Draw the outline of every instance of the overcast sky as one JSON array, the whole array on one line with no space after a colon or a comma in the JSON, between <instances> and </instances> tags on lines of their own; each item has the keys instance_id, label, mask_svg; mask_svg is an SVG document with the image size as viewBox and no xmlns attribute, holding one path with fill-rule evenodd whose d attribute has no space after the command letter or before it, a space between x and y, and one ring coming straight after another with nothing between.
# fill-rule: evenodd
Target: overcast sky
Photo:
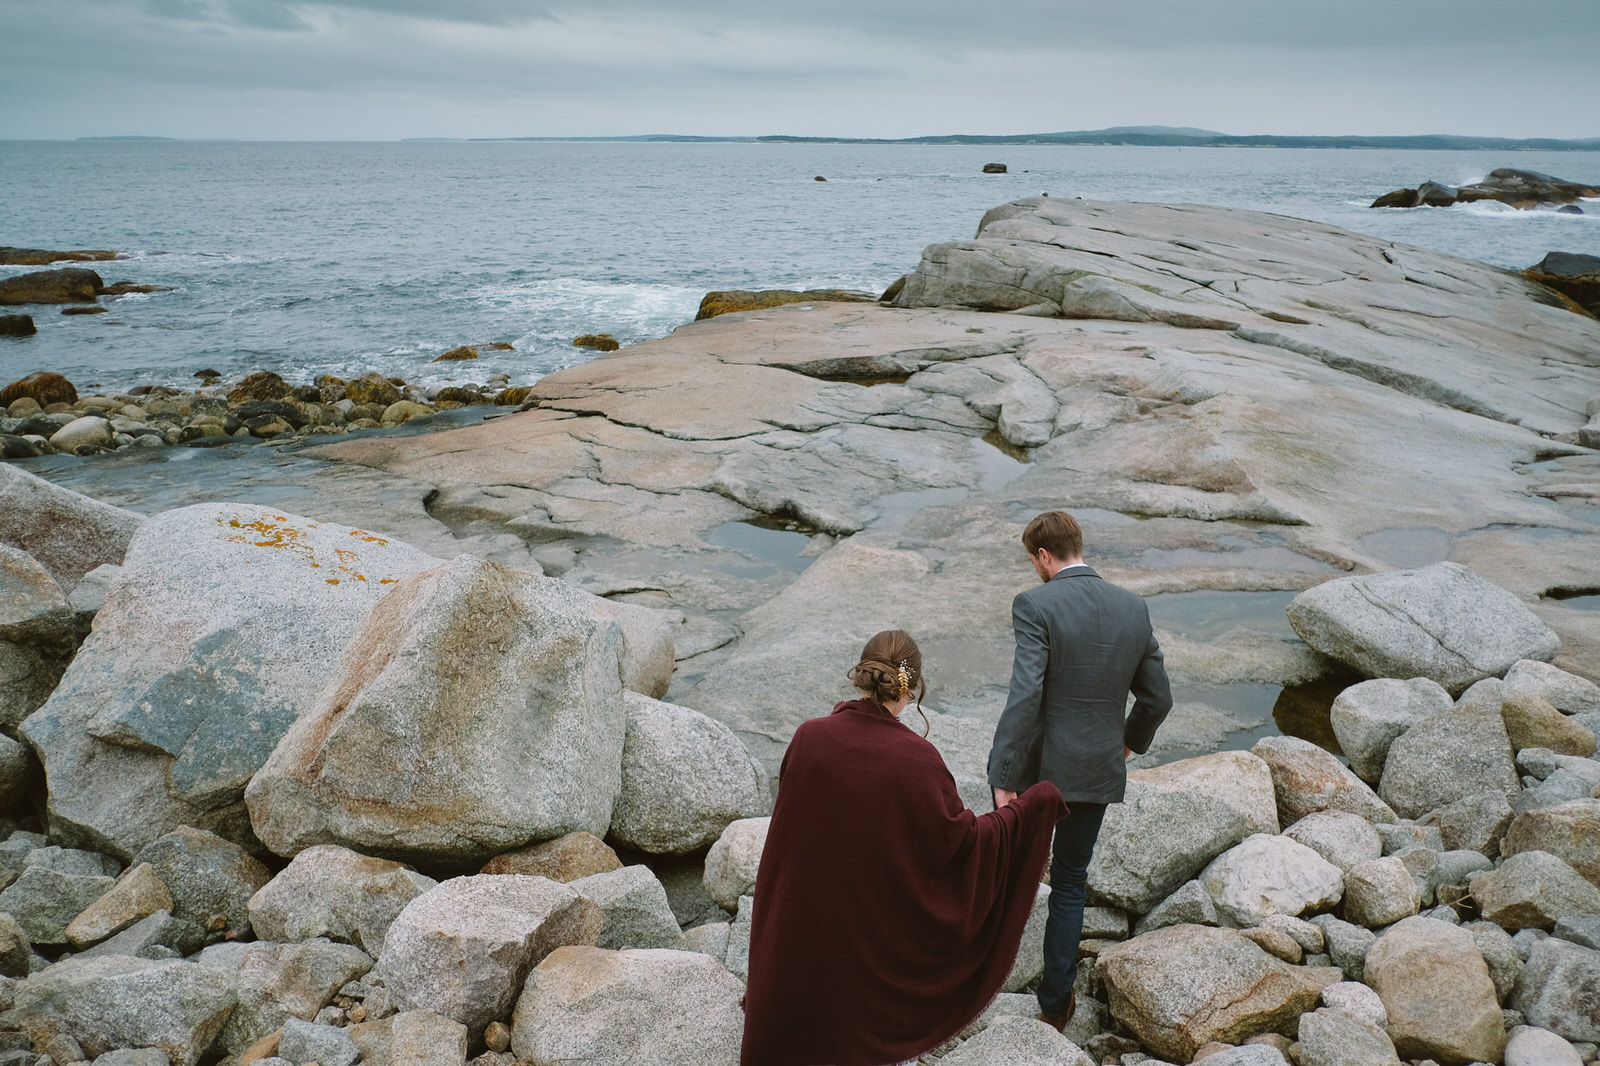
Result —
<instances>
[{"instance_id":1,"label":"overcast sky","mask_svg":"<svg viewBox=\"0 0 1600 1066\"><path fill-rule=\"evenodd\" d=\"M368 139L645 134L909 136L946 133L1024 133L1150 124L1196 126L1239 134L1453 133L1523 137L1600 137L1600 9L1594 0L1551 0L1525 10L1493 0L1061 0L463 0L0 0L0 138L62 138L126 134L257 139Z\"/></svg>"}]
</instances>

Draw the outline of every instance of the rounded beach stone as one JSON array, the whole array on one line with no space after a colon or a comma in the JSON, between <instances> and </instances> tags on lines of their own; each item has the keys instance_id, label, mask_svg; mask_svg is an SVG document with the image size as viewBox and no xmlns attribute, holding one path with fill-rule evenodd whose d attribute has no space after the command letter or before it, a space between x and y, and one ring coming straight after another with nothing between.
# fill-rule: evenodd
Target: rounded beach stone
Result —
<instances>
[{"instance_id":1,"label":"rounded beach stone","mask_svg":"<svg viewBox=\"0 0 1600 1066\"><path fill-rule=\"evenodd\" d=\"M1315 851L1286 837L1255 834L1211 862L1197 879L1215 899L1219 912L1237 926L1245 928L1258 926L1271 914L1298 915L1309 910L1325 909L1340 901L1343 890L1343 876L1339 868L1322 859Z\"/></svg>"},{"instance_id":2,"label":"rounded beach stone","mask_svg":"<svg viewBox=\"0 0 1600 1066\"><path fill-rule=\"evenodd\" d=\"M1421 906L1422 895L1404 861L1397 856L1389 856L1358 864L1345 872L1343 907L1345 919L1374 930L1380 928L1416 913Z\"/></svg>"},{"instance_id":3,"label":"rounded beach stone","mask_svg":"<svg viewBox=\"0 0 1600 1066\"><path fill-rule=\"evenodd\" d=\"M489 1022L504 1017L514 1004L529 968L558 946L593 943L602 932L602 909L570 887L543 878L514 875L478 875L449 879L410 902L390 926L377 967L395 1004L403 1009L429 1009L465 1025L474 1037L480 1036Z\"/></svg>"},{"instance_id":4,"label":"rounded beach stone","mask_svg":"<svg viewBox=\"0 0 1600 1066\"><path fill-rule=\"evenodd\" d=\"M1505 1042L1505 1030L1495 989L1472 935L1456 926L1422 917L1408 917L1387 929L1366 954L1364 979L1380 996L1388 1015L1388 1031L1399 1053L1409 1058L1433 1057L1446 1062L1498 1061Z\"/></svg>"},{"instance_id":5,"label":"rounded beach stone","mask_svg":"<svg viewBox=\"0 0 1600 1066\"><path fill-rule=\"evenodd\" d=\"M1321 1002L1325 1007L1346 1012L1380 1029L1387 1027L1387 1013L1378 994L1365 984L1359 982L1343 981L1325 987L1321 994Z\"/></svg>"},{"instance_id":6,"label":"rounded beach stone","mask_svg":"<svg viewBox=\"0 0 1600 1066\"><path fill-rule=\"evenodd\" d=\"M537 1062L581 1061L596 1066L631 1066L642 1061L665 1066L732 1066L737 1062L743 1028L742 985L715 960L697 952L654 950L609 951L591 947L565 947L553 952L534 968L517 1003L512 1024L512 1049L520 1059Z\"/></svg>"},{"instance_id":7,"label":"rounded beach stone","mask_svg":"<svg viewBox=\"0 0 1600 1066\"><path fill-rule=\"evenodd\" d=\"M1536 928L1548 931L1563 917L1600 913L1600 890L1558 857L1543 851L1533 850L1512 854L1498 868L1477 874L1470 879L1470 889L1485 918L1508 930Z\"/></svg>"},{"instance_id":8,"label":"rounded beach stone","mask_svg":"<svg viewBox=\"0 0 1600 1066\"><path fill-rule=\"evenodd\" d=\"M1271 956L1236 931L1185 925L1166 928L1103 949L1096 970L1104 975L1112 1016L1151 1050L1172 1061L1187 1062L1200 1047L1213 1040L1235 1042L1254 1034L1283 1028L1315 1005L1321 989L1339 980L1339 971L1333 968L1293 966Z\"/></svg>"},{"instance_id":9,"label":"rounded beach stone","mask_svg":"<svg viewBox=\"0 0 1600 1066\"><path fill-rule=\"evenodd\" d=\"M1526 811L1513 820L1501 844L1501 854L1508 856L1524 851L1545 851L1557 856L1596 886L1600 886L1600 798L1574 800L1543 809Z\"/></svg>"},{"instance_id":10,"label":"rounded beach stone","mask_svg":"<svg viewBox=\"0 0 1600 1066\"><path fill-rule=\"evenodd\" d=\"M1324 810L1308 814L1287 828L1283 835L1312 849L1333 865L1345 870L1382 856L1382 841L1376 829L1361 816L1344 811Z\"/></svg>"},{"instance_id":11,"label":"rounded beach stone","mask_svg":"<svg viewBox=\"0 0 1600 1066\"><path fill-rule=\"evenodd\" d=\"M247 905L256 936L266 940L297 942L320 936L354 944L373 956L381 952L389 925L408 903L438 883L397 862L365 856L337 845L317 845L300 852L287 867L253 895Z\"/></svg>"},{"instance_id":12,"label":"rounded beach stone","mask_svg":"<svg viewBox=\"0 0 1600 1066\"><path fill-rule=\"evenodd\" d=\"M698 712L631 692L626 694L627 724L622 756L622 788L613 811L609 836L620 845L655 854L685 854L715 841L731 821L763 816L769 808L767 775L729 727Z\"/></svg>"},{"instance_id":13,"label":"rounded beach stone","mask_svg":"<svg viewBox=\"0 0 1600 1066\"><path fill-rule=\"evenodd\" d=\"M739 897L753 892L760 860L770 825L770 817L741 819L730 823L707 852L703 880L706 891L717 904L731 913L737 910Z\"/></svg>"},{"instance_id":14,"label":"rounded beach stone","mask_svg":"<svg viewBox=\"0 0 1600 1066\"><path fill-rule=\"evenodd\" d=\"M479 872L485 874L516 874L547 877L555 881L565 883L595 874L621 869L623 865L615 852L598 837L585 831L577 831L563 836L499 855L487 862Z\"/></svg>"},{"instance_id":15,"label":"rounded beach stone","mask_svg":"<svg viewBox=\"0 0 1600 1066\"><path fill-rule=\"evenodd\" d=\"M1281 824L1289 825L1314 812L1327 809L1342 810L1358 815L1370 822L1392 823L1396 821L1395 812L1375 794L1369 786L1325 750L1310 742L1294 737L1277 736L1262 738L1250 750L1265 761L1271 770Z\"/></svg>"},{"instance_id":16,"label":"rounded beach stone","mask_svg":"<svg viewBox=\"0 0 1600 1066\"><path fill-rule=\"evenodd\" d=\"M1475 683L1450 709L1438 713L1415 725L1391 744L1378 792L1401 817L1414 818L1467 797L1496 790L1509 797L1520 790L1511 747L1501 715L1500 681L1492 679Z\"/></svg>"},{"instance_id":17,"label":"rounded beach stone","mask_svg":"<svg viewBox=\"0 0 1600 1066\"><path fill-rule=\"evenodd\" d=\"M1342 750L1349 760L1351 770L1364 780L1374 784L1380 779L1390 743L1410 728L1431 715L1449 708L1453 702L1445 689L1427 677L1404 680L1382 678L1363 682L1345 689L1335 700L1330 710L1330 722Z\"/></svg>"}]
</instances>

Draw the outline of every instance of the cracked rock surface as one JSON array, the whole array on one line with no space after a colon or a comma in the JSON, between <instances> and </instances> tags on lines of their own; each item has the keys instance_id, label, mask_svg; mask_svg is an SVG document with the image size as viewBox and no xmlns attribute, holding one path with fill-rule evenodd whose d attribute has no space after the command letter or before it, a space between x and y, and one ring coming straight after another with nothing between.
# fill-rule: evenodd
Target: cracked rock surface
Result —
<instances>
[{"instance_id":1,"label":"cracked rock surface","mask_svg":"<svg viewBox=\"0 0 1600 1066\"><path fill-rule=\"evenodd\" d=\"M1600 455L1577 444L1588 398L1600 392L1600 324L1569 312L1539 286L1505 270L1301 221L1222 208L1026 199L990 211L975 240L931 247L893 305L805 303L717 317L543 378L523 413L442 434L342 442L300 452L433 486L427 512L462 536L514 533L549 570L595 593L681 613L680 660L669 699L724 720L771 767L799 721L822 712L844 693L843 670L876 629L905 626L922 642L941 713L992 723L1009 677L1009 599L1033 580L1017 549L1021 526L1037 511L1065 506L1083 520L1089 560L1104 576L1148 596L1179 694L1163 757L1197 753L1264 720L1228 695L1240 687L1308 683L1333 670L1285 625L1282 609L1293 594L1333 577L1458 561L1519 599L1562 639L1556 665L1600 676L1600 615L1541 595L1590 583L1600 516ZM1189 623L1234 618L1232 628Z\"/></svg>"}]
</instances>

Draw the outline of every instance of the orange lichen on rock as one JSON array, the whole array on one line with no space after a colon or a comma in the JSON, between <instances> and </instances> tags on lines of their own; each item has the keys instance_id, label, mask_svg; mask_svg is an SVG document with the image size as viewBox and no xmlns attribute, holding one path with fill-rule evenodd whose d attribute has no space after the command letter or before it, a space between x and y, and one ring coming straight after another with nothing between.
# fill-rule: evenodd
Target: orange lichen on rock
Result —
<instances>
[{"instance_id":1,"label":"orange lichen on rock","mask_svg":"<svg viewBox=\"0 0 1600 1066\"><path fill-rule=\"evenodd\" d=\"M322 569L326 565L344 576L324 578L329 585L338 585L347 579L368 584L368 577L357 569L364 560L357 549L332 548L333 560L327 559L325 547L320 557L317 546L310 541L311 531L319 528L316 523L306 523L304 529L292 524L287 516L279 514L248 519L242 515L229 519L217 518L218 525L234 531L225 538L230 542L265 548L284 549L304 558L312 569ZM391 543L386 539L359 529L348 530L348 535L366 543L385 546ZM382 578L379 584L393 584L398 579Z\"/></svg>"}]
</instances>

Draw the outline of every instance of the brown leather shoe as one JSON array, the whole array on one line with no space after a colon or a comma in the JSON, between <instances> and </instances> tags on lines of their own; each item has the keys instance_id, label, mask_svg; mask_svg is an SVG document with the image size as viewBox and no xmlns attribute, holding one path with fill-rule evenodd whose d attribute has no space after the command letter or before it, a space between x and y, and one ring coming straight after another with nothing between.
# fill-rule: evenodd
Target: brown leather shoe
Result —
<instances>
[{"instance_id":1,"label":"brown leather shoe","mask_svg":"<svg viewBox=\"0 0 1600 1066\"><path fill-rule=\"evenodd\" d=\"M1069 1002L1064 1013L1056 1016L1047 1015L1041 1012L1038 1017L1042 1021L1051 1026L1059 1032L1064 1030L1065 1026L1069 1024L1075 1013L1076 1007L1076 999L1075 992L1069 994Z\"/></svg>"}]
</instances>

